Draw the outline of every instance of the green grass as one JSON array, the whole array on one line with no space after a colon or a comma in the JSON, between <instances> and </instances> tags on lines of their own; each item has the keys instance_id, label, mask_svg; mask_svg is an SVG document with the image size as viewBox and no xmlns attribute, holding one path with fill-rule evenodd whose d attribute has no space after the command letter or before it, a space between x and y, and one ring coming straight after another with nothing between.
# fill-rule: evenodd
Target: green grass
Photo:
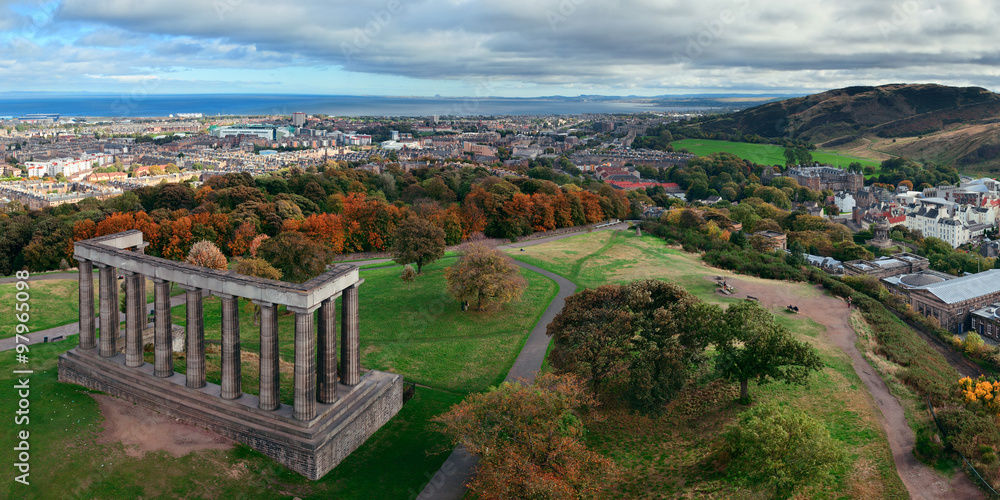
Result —
<instances>
[{"instance_id":1,"label":"green grass","mask_svg":"<svg viewBox=\"0 0 1000 500\"><path fill-rule=\"evenodd\" d=\"M297 496L304 499L334 498L355 499L407 497L420 490L451 452L448 441L428 420L459 401L461 397L444 391L418 388L413 399L389 422L324 478L316 482L309 481L259 453L241 445L229 450L200 451L178 458L160 451L140 457L129 457L120 443L96 444L103 422L96 402L88 394L93 392L74 385L57 382L56 358L64 350L76 344L75 336L65 342L32 346L30 367L36 371L30 378L31 421L25 426L15 425L12 417L3 419L0 444L7 451L16 446L15 433L22 430L30 431L30 486L24 486L10 478L0 485L0 498L36 499L67 498L231 498L262 499ZM1 356L0 361L0 383L11 388L15 382L11 370L24 367L15 363L13 356ZM13 464L13 451L5 454ZM16 401L11 391L10 403Z\"/></svg>"},{"instance_id":2,"label":"green grass","mask_svg":"<svg viewBox=\"0 0 1000 500\"><path fill-rule=\"evenodd\" d=\"M675 148L679 149L683 148L698 156L706 156L712 153L721 152L728 152L747 160L763 165L785 165L784 147L775 145L700 139L685 139L675 141L670 144ZM865 166L879 167L881 163L868 159L844 155L829 151L815 150L810 152L815 161L845 168L851 163L858 162Z\"/></svg>"},{"instance_id":3,"label":"green grass","mask_svg":"<svg viewBox=\"0 0 1000 500\"><path fill-rule=\"evenodd\" d=\"M620 496L628 498L753 498L754 494L731 483L725 474L721 430L747 408L734 403L739 391L735 384L718 380L707 366L660 417L643 417L631 412L623 402L612 399L587 417L588 445L611 458L626 471ZM798 337L817 347L825 366L806 387L775 383L763 386L750 385L754 404L769 401L801 409L823 423L848 452L850 465L834 472L825 482L801 491L802 498L907 498L907 492L897 474L876 406L853 369L850 358L825 337L826 327L812 320L777 308L772 310L778 321ZM663 241L651 236L638 237L627 231L600 231L527 248L515 254L516 258L570 278L581 287L593 287L608 283L623 283L645 278L660 278L680 284L701 299L722 305L734 300L717 294L711 278L720 272L703 264L697 256L667 247ZM793 287L804 296L820 293L806 285L772 281L776 286Z\"/></svg>"},{"instance_id":4,"label":"green grass","mask_svg":"<svg viewBox=\"0 0 1000 500\"><path fill-rule=\"evenodd\" d=\"M76 278L66 280L45 280L28 282L29 326L31 333L79 321L79 283ZM15 332L14 328L17 323L14 310L18 291L15 283L0 285L0 338L14 337ZM99 304L98 281L96 278L93 285L95 308L95 318L99 317ZM153 300L153 282L147 279L147 304ZM173 286L171 292L172 296L184 293L178 286Z\"/></svg>"},{"instance_id":5,"label":"green grass","mask_svg":"<svg viewBox=\"0 0 1000 500\"><path fill-rule=\"evenodd\" d=\"M403 374L406 379L423 385L461 393L480 391L503 380L532 328L557 291L557 284L539 274L521 270L529 285L521 299L497 311L485 312L461 311L458 303L445 293L444 269L457 260L453 256L426 266L422 275L409 284L399 279L401 267L362 271L364 282L359 292L360 342L362 367ZM290 362L294 359L294 316L279 308L279 351L282 358ZM206 340L221 340L221 302L213 296L203 302ZM240 300L241 347L245 351L259 353L259 327L253 326L251 313ZM177 306L172 311L174 324L185 325L186 306ZM256 380L244 380L257 386ZM340 307L338 299L338 331ZM214 374L210 365L209 378Z\"/></svg>"},{"instance_id":6,"label":"green grass","mask_svg":"<svg viewBox=\"0 0 1000 500\"><path fill-rule=\"evenodd\" d=\"M162 452L130 458L120 443L97 445L103 419L88 389L57 382L56 357L79 342L75 335L63 342L32 346L30 367L36 371L31 380L32 485L24 488L10 480L0 486L0 498L275 498L405 498L417 495L454 448L429 420L460 401L465 393L484 389L503 380L531 329L557 291L556 283L533 272L522 271L530 285L522 299L494 313L462 312L455 301L444 294L444 269L456 260L451 256L429 266L413 284L400 281L400 267L361 272L366 282L360 291L362 365L366 368L394 371L423 386L393 419L319 482L311 482L246 446L220 451L201 451L177 458ZM251 312L240 302L241 341L244 352L242 373L243 391L257 395L259 382L255 354L259 349L259 328L252 324ZM52 323L78 320L76 280L65 280L59 293L32 294L33 311L67 310ZM280 351L282 356L281 393L283 402L292 403L293 317L279 310ZM220 339L221 307L217 297L203 303L207 339ZM220 382L218 346L211 346L206 356L209 382ZM0 384L13 385L14 358L0 355ZM12 450L16 429L11 417L0 428L0 445ZM174 323L185 324L185 305L171 310ZM177 353L174 364L178 372L185 371L184 353ZM59 282L32 282L33 292L45 285Z\"/></svg>"}]
</instances>

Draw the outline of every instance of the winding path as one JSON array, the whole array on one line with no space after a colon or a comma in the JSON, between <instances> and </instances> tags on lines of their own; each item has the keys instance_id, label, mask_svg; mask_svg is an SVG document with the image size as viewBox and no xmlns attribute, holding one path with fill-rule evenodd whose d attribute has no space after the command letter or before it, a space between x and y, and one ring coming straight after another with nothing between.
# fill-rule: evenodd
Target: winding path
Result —
<instances>
[{"instance_id":1,"label":"winding path","mask_svg":"<svg viewBox=\"0 0 1000 500\"><path fill-rule=\"evenodd\" d=\"M534 266L520 262L516 262L518 266L542 275L556 282L559 287L559 291L534 327L504 381L524 380L529 383L533 381L543 362L550 340L546 333L547 326L564 307L565 299L576 291L576 285L566 278ZM462 446L458 446L429 481L417 498L421 500L460 500L467 491L466 484L471 480L475 466L478 461L476 457L469 454ZM525 246L540 243L528 242Z\"/></svg>"},{"instance_id":2,"label":"winding path","mask_svg":"<svg viewBox=\"0 0 1000 500\"><path fill-rule=\"evenodd\" d=\"M885 430L898 474L913 500L947 500L980 499L985 496L963 472L957 472L951 479L940 475L914 457L913 450L915 441L913 432L906 420L904 410L898 399L891 394L885 382L874 368L870 365L856 346L857 335L850 324L850 310L843 300L825 294L809 298L798 296L791 288L748 281L730 275L726 277L727 282L733 284L738 291L735 298L756 297L763 305L780 308L790 304L798 306L802 314L825 326L830 340L851 358L854 370L872 396L881 416L881 424ZM711 281L713 276L704 276Z\"/></svg>"}]
</instances>

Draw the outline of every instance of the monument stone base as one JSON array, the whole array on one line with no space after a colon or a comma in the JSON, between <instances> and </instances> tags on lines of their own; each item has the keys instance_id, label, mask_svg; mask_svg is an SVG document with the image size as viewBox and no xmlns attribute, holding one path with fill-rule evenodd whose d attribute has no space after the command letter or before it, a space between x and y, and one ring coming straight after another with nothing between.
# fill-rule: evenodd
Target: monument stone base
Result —
<instances>
[{"instance_id":1,"label":"monument stone base","mask_svg":"<svg viewBox=\"0 0 1000 500\"><path fill-rule=\"evenodd\" d=\"M308 421L300 421L293 418L291 405L283 404L275 411L259 410L257 396L245 394L234 400L221 399L221 386L210 383L199 389L186 388L185 375L177 373L167 378L154 377L152 364L147 363L137 368L126 368L123 353L109 358L98 357L97 349L85 350L75 348L58 357L58 381L76 384L112 395L228 437L261 452L311 480L317 480L331 470L399 411L403 402L403 381L400 375L376 371L366 372L357 386L338 385L338 400L332 404L316 403L316 417Z\"/></svg>"}]
</instances>

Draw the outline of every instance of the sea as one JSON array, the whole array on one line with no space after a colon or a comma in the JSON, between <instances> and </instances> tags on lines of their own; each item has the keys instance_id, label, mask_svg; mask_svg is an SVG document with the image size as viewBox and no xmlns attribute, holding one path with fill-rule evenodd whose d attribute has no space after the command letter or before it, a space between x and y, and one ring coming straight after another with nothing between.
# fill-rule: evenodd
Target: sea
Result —
<instances>
[{"instance_id":1,"label":"sea","mask_svg":"<svg viewBox=\"0 0 1000 500\"><path fill-rule=\"evenodd\" d=\"M0 94L0 117L17 117L29 114L58 114L64 117L105 117L109 118L160 117L185 113L201 113L206 116L221 115L289 115L294 112L340 116L490 116L513 115L567 115L597 113L620 113L706 111L716 108L643 100L618 100L569 98L415 97L224 94L175 95L136 93L109 95Z\"/></svg>"}]
</instances>

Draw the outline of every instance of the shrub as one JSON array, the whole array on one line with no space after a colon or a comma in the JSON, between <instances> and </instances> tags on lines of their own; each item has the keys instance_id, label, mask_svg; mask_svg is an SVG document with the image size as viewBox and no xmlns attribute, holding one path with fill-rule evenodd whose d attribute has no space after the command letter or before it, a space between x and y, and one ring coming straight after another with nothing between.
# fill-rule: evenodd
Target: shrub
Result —
<instances>
[{"instance_id":1,"label":"shrub","mask_svg":"<svg viewBox=\"0 0 1000 500\"><path fill-rule=\"evenodd\" d=\"M417 273L414 269L410 264L406 264L403 268L400 278L406 282L411 282L417 277Z\"/></svg>"}]
</instances>

